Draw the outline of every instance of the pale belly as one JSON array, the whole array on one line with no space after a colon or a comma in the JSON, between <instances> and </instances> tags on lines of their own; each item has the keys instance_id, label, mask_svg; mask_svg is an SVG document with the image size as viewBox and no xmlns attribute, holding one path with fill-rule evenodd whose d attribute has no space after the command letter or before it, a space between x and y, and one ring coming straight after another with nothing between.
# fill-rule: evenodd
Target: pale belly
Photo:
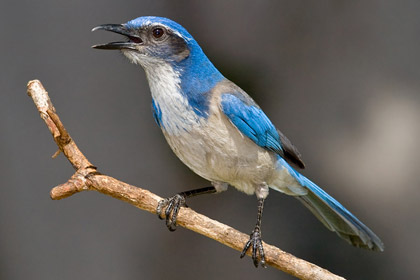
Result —
<instances>
[{"instance_id":1,"label":"pale belly","mask_svg":"<svg viewBox=\"0 0 420 280\"><path fill-rule=\"evenodd\" d=\"M244 136L223 116L212 116L206 121L187 131L171 135L163 131L167 141L175 153L181 160L185 164L196 173L207 180L214 182L225 182L248 194L253 194L256 188L263 185L269 185L274 179L277 158L275 154L264 149L255 144L252 140Z\"/></svg>"}]
</instances>

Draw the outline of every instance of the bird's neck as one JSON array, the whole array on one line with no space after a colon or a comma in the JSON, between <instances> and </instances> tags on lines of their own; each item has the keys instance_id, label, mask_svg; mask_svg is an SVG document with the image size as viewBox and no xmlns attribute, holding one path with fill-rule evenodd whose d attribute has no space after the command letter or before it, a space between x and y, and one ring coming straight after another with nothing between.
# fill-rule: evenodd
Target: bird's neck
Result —
<instances>
[{"instance_id":1,"label":"bird's neck","mask_svg":"<svg viewBox=\"0 0 420 280\"><path fill-rule=\"evenodd\" d=\"M189 57L173 65L175 70L180 73L180 85L182 92L187 98L190 104L198 115L202 117L206 117L208 112L208 107L209 95L212 88L224 78L222 74L221 74L204 54L198 44L195 49L192 50Z\"/></svg>"},{"instance_id":2,"label":"bird's neck","mask_svg":"<svg viewBox=\"0 0 420 280\"><path fill-rule=\"evenodd\" d=\"M170 133L175 134L179 131L186 130L199 123L208 116L210 94L213 87L224 78L203 53L202 57L191 55L183 61L175 63L167 62L163 62L153 65L153 67L145 67L146 76L147 76L154 103L154 110L159 112L158 116L161 127Z\"/></svg>"},{"instance_id":3,"label":"bird's neck","mask_svg":"<svg viewBox=\"0 0 420 280\"><path fill-rule=\"evenodd\" d=\"M183 93L181 87L181 82L180 73L173 68L169 63L161 63L152 67L145 68L146 75L148 80L153 100L153 109L159 125L168 133L174 135L181 133L183 131L188 131L191 127L199 122L199 117L192 108L187 97Z\"/></svg>"}]
</instances>

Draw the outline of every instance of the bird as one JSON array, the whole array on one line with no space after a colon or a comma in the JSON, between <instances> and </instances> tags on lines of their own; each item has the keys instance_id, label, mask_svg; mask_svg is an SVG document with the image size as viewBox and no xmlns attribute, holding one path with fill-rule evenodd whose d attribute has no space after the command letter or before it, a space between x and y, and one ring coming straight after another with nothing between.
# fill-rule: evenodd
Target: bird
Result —
<instances>
[{"instance_id":1,"label":"bird","mask_svg":"<svg viewBox=\"0 0 420 280\"><path fill-rule=\"evenodd\" d=\"M164 213L168 229L172 231L176 229L176 220L180 208L186 206L186 198L204 194L224 192L230 186L249 195L255 194L257 198L257 222L240 256L242 259L250 249L254 266L266 266L265 255L262 240L261 225L264 202L271 189L294 197L301 202L330 230L354 246L375 251L384 251L384 245L378 236L336 200L317 185L296 170L306 168L300 153L287 137L277 129L260 107L247 93L234 83L223 76L207 57L198 43L183 26L170 19L156 16L142 16L122 24L105 24L95 27L91 31L104 30L124 35L125 40L94 45L94 49L118 50L131 62L142 67L145 72L152 96L152 109L154 118L175 155L196 174L211 182L211 186L182 192L160 201L156 210L160 219Z\"/></svg>"}]
</instances>

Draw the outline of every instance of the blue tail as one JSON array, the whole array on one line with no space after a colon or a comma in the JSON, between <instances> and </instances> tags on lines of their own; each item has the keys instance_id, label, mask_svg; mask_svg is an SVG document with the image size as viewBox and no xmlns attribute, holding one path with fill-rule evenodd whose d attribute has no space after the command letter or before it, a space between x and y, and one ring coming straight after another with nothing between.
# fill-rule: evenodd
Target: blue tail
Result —
<instances>
[{"instance_id":1,"label":"blue tail","mask_svg":"<svg viewBox=\"0 0 420 280\"><path fill-rule=\"evenodd\" d=\"M301 186L305 187L308 191L306 195L302 195L296 196L326 227L332 231L334 231L342 238L354 246L368 249L376 251L384 251L384 246L381 240L366 226L336 200L307 178L296 171L280 157L279 164L286 168L289 172L298 182Z\"/></svg>"}]
</instances>

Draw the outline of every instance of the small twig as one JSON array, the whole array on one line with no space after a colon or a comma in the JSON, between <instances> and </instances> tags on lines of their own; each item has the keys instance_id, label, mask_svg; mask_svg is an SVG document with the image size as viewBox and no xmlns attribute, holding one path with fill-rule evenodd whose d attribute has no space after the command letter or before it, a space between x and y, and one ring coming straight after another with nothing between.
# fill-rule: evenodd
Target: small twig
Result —
<instances>
[{"instance_id":1,"label":"small twig","mask_svg":"<svg viewBox=\"0 0 420 280\"><path fill-rule=\"evenodd\" d=\"M87 159L79 149L62 124L52 104L47 92L38 80L33 80L28 83L28 95L31 96L41 116L52 134L59 149L70 162L76 171L74 175L65 183L53 188L50 193L52 199L58 200L86 190L95 190L99 192L127 202L134 206L155 214L157 205L162 198L146 190L130 185L108 176L100 174L95 167ZM248 239L248 235L198 213L189 208L182 207L179 213L176 224L213 239L240 252ZM266 264L274 267L301 279L324 280L338 280L343 278L304 260L298 258L271 245L264 243L266 258Z\"/></svg>"}]
</instances>

